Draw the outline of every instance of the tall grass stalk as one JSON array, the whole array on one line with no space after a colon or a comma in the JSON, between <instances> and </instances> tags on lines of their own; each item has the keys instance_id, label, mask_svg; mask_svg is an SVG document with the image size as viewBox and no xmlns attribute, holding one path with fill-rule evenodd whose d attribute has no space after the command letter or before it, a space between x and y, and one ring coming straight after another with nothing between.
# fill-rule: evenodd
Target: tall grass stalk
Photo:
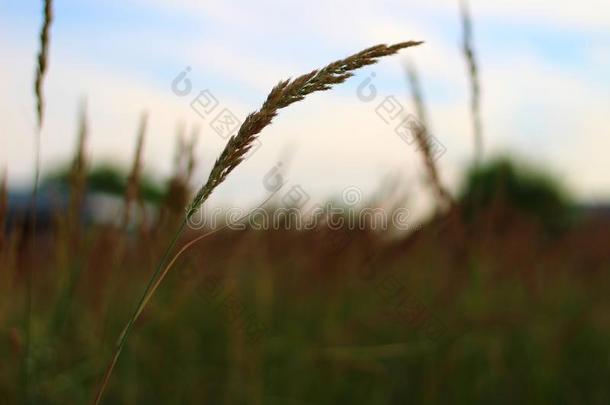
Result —
<instances>
[{"instance_id":1,"label":"tall grass stalk","mask_svg":"<svg viewBox=\"0 0 610 405\"><path fill-rule=\"evenodd\" d=\"M192 129L190 141L187 146L187 152L185 174L185 182L187 185L190 184L197 162L195 152L199 138L200 130L199 126L196 126Z\"/></svg>"},{"instance_id":2,"label":"tall grass stalk","mask_svg":"<svg viewBox=\"0 0 610 405\"><path fill-rule=\"evenodd\" d=\"M68 269L67 278L63 280L61 292L55 306L55 313L51 320L51 329L57 333L64 327L73 302L73 295L79 278L85 266L84 261L84 250L82 224L83 205L86 189L87 169L88 165L86 153L88 134L87 105L83 98L79 108L78 117L77 142L69 173L70 198L68 211L65 220L61 221L65 225L59 229L65 231L65 237L57 237L61 244L61 257L65 262L61 267ZM76 255L70 252L79 252Z\"/></svg>"},{"instance_id":3,"label":"tall grass stalk","mask_svg":"<svg viewBox=\"0 0 610 405\"><path fill-rule=\"evenodd\" d=\"M419 123L415 129L415 136L418 147L422 154L427 173L428 179L433 189L440 206L444 208L448 208L452 206L454 202L451 196L441 182L437 167L431 151L430 138L430 128L421 86L414 63L410 62L406 67L408 80Z\"/></svg>"},{"instance_id":4,"label":"tall grass stalk","mask_svg":"<svg viewBox=\"0 0 610 405\"><path fill-rule=\"evenodd\" d=\"M3 252L5 243L5 233L6 221L8 209L8 196L7 175L7 171L5 168L2 173L2 176L0 184L0 254Z\"/></svg>"},{"instance_id":5,"label":"tall grass stalk","mask_svg":"<svg viewBox=\"0 0 610 405\"><path fill-rule=\"evenodd\" d=\"M82 205L85 194L87 171L87 164L86 149L88 134L87 109L85 100L83 100L80 107L77 140L77 144L70 172L70 204L68 213L73 216L70 220L70 231L74 231L80 220L80 216L82 212Z\"/></svg>"},{"instance_id":6,"label":"tall grass stalk","mask_svg":"<svg viewBox=\"0 0 610 405\"><path fill-rule=\"evenodd\" d=\"M473 34L472 19L468 5L468 0L460 0L460 4L463 38L462 49L466 60L469 74L471 95L471 100L470 105L475 147L475 164L477 165L481 162L483 151L483 133L480 106L481 92L479 75L479 71L473 44Z\"/></svg>"},{"instance_id":7,"label":"tall grass stalk","mask_svg":"<svg viewBox=\"0 0 610 405\"><path fill-rule=\"evenodd\" d=\"M125 191L124 200L124 210L122 220L122 229L126 230L129 225L132 208L134 203L138 202L142 167L142 162L143 148L147 125L147 113L142 113L139 126L136 147L131 170L128 179Z\"/></svg>"},{"instance_id":8,"label":"tall grass stalk","mask_svg":"<svg viewBox=\"0 0 610 405\"><path fill-rule=\"evenodd\" d=\"M199 138L200 130L200 126L195 126L191 131L190 139L186 140L186 130L183 124L181 124L177 127L176 146L174 161L174 178L187 186L190 182L197 162L195 152Z\"/></svg>"},{"instance_id":9,"label":"tall grass stalk","mask_svg":"<svg viewBox=\"0 0 610 405\"><path fill-rule=\"evenodd\" d=\"M329 90L335 85L343 82L353 75L352 71L364 66L376 63L379 58L397 53L401 49L418 45L423 42L410 41L389 46L379 45L364 50L346 58L332 63L323 68L295 78L279 82L271 91L260 109L248 115L236 134L229 139L226 146L214 165L207 180L187 207L184 219L175 233L162 258L148 282L144 292L120 336L112 359L105 372L95 398L94 404L100 403L113 370L123 349L127 338L134 324L148 301L173 263L186 250L184 246L168 264L168 260L190 219L207 199L215 188L225 180L229 173L243 161L259 133L272 122L279 110L304 99L308 95L315 92Z\"/></svg>"},{"instance_id":10,"label":"tall grass stalk","mask_svg":"<svg viewBox=\"0 0 610 405\"><path fill-rule=\"evenodd\" d=\"M36 99L37 125L41 129L43 120L45 107L43 93L43 81L47 70L48 62L49 36L53 15L52 11L53 7L52 0L44 0L43 24L39 35L40 45L40 49L37 58L37 64L34 88Z\"/></svg>"},{"instance_id":11,"label":"tall grass stalk","mask_svg":"<svg viewBox=\"0 0 610 405\"><path fill-rule=\"evenodd\" d=\"M116 289L118 272L119 268L125 257L126 242L123 237L127 234L130 221L133 203L138 201L140 197L139 193L142 173L142 159L148 119L147 113L143 112L140 117L140 121L137 134L137 138L133 158L132 167L128 177L124 195L122 216L120 225L121 237L116 239L121 242L117 244L112 260L112 264L109 270L109 278L107 284L107 297L104 302L102 311L103 317L103 322L100 341L102 345L106 342L109 319L109 314L112 313L112 298ZM140 212L144 212L144 206Z\"/></svg>"},{"instance_id":12,"label":"tall grass stalk","mask_svg":"<svg viewBox=\"0 0 610 405\"><path fill-rule=\"evenodd\" d=\"M31 217L32 237L32 252L36 251L37 202L38 198L38 190L41 168L41 137L44 112L43 82L48 66L48 53L50 38L50 28L53 17L53 7L52 0L43 0L43 24L39 35L40 47L37 57L37 61L34 88L36 100L37 125L35 131L34 149L35 157L35 165L34 182L32 194L32 213ZM31 339L31 318L32 296L32 278L31 271L27 270L25 272L26 282L24 332L25 332L25 338L22 371L22 384L23 398L25 402L29 402L29 359Z\"/></svg>"},{"instance_id":13,"label":"tall grass stalk","mask_svg":"<svg viewBox=\"0 0 610 405\"><path fill-rule=\"evenodd\" d=\"M43 22L39 37L40 46L37 60L34 86L34 90L36 101L36 111L37 123L35 131L35 169L32 202L33 209L32 214L32 226L35 233L36 223L36 209L38 189L41 167L41 137L45 106L43 92L43 84L48 66L48 54L50 38L50 29L53 18L53 7L52 0L43 0L44 7L43 10Z\"/></svg>"}]
</instances>

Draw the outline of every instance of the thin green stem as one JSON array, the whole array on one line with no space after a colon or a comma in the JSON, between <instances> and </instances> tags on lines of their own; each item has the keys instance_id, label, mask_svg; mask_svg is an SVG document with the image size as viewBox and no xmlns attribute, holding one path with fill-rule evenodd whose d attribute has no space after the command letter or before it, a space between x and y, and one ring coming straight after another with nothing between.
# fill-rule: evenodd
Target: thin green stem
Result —
<instances>
[{"instance_id":1,"label":"thin green stem","mask_svg":"<svg viewBox=\"0 0 610 405\"><path fill-rule=\"evenodd\" d=\"M177 243L184 231L188 221L188 217L185 217L166 249L154 272L149 279L146 288L126 325L123 330L120 336L116 346L114 355L105 373L101 384L96 396L94 403L99 404L114 368L125 345L128 336L134 325L137 320L141 308L144 303L149 292L169 258Z\"/></svg>"},{"instance_id":2,"label":"thin green stem","mask_svg":"<svg viewBox=\"0 0 610 405\"><path fill-rule=\"evenodd\" d=\"M24 318L24 349L22 369L22 392L24 403L29 402L29 363L31 340L31 326L32 304L32 269L24 269L26 281L25 311ZM32 258L36 256L37 215L39 186L41 167L41 128L37 127L35 134L35 169L31 203L31 220L30 224L32 231L31 242Z\"/></svg>"}]
</instances>

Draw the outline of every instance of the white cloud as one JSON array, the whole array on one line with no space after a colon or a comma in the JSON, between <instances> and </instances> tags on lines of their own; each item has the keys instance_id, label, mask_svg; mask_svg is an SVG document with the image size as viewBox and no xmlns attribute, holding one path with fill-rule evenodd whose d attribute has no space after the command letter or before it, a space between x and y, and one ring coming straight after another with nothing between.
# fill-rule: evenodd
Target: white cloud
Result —
<instances>
[{"instance_id":1,"label":"white cloud","mask_svg":"<svg viewBox=\"0 0 610 405\"><path fill-rule=\"evenodd\" d=\"M610 26L610 3L605 0L589 0L578 2L570 0L505 0L483 1L479 0L473 2L473 6L481 16L489 16L518 19L523 21L548 24L556 28L560 26L584 29L603 29L607 30Z\"/></svg>"}]
</instances>

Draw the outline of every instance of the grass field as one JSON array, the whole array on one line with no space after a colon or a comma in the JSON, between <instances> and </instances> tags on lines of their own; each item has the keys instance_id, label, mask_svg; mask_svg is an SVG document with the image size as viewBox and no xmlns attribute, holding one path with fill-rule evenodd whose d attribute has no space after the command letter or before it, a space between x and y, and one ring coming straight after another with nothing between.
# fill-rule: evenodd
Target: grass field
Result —
<instances>
[{"instance_id":1,"label":"grass field","mask_svg":"<svg viewBox=\"0 0 610 405\"><path fill-rule=\"evenodd\" d=\"M490 213L486 220L463 228L452 216L437 219L410 236L389 240L374 231L333 231L322 228L312 231L223 231L201 242L177 264L139 321L109 386L105 403L343 403L561 403L608 403L610 368L610 299L608 295L610 254L605 247L607 224L583 220L572 228L550 237L534 222L505 213ZM22 378L24 281L17 269L32 271L33 297L28 387L32 403L81 403L89 401L116 339L169 235L156 229L127 235L110 228L60 229L39 237L37 255L20 245L16 234L2 252L2 299L2 366L0 372L0 388L3 403L18 403Z\"/></svg>"},{"instance_id":2,"label":"grass field","mask_svg":"<svg viewBox=\"0 0 610 405\"><path fill-rule=\"evenodd\" d=\"M431 199L430 215L405 229L378 229L372 216L354 226L334 226L334 219L349 222L350 215L383 209L394 218L409 196L390 197L395 190L382 190L364 205L352 205L339 214L324 212L316 227L295 226L303 218L289 216L273 194L258 207L271 215L283 212L276 228L250 222L254 214L238 218L241 226L193 227L192 220L220 184L244 161L257 138L284 109L316 92L329 90L349 79L355 70L422 44L419 40L373 46L305 74L278 82L258 109L247 116L213 164L207 179L194 179L196 133L188 143L180 137L175 174L169 179L152 179L143 172L142 153L148 123L146 113L142 115L131 169L126 174L109 166L93 167L87 156L88 125L85 105L81 111L77 148L67 169L42 174L39 150L45 114L44 81L48 64L53 1L45 0L34 86L37 119L34 185L29 205L12 197L4 174L0 199L0 403L45 404L386 404L610 404L610 252L608 245L610 214L578 203L553 179L510 158L485 159L481 110L481 87L468 8L462 6L463 42L470 91L469 116L473 129L473 163L463 174L462 188L453 195L444 185L430 136L425 103L414 65L407 72L417 116L412 135L424 168ZM86 211L91 198L101 193L119 203L109 222ZM58 190L61 202L54 206L48 190Z\"/></svg>"}]
</instances>

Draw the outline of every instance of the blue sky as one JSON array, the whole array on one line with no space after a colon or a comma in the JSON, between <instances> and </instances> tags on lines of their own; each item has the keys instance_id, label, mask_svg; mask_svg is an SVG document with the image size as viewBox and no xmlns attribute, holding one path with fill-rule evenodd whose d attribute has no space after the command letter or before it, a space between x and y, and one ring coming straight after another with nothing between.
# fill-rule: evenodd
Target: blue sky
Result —
<instances>
[{"instance_id":1,"label":"blue sky","mask_svg":"<svg viewBox=\"0 0 610 405\"><path fill-rule=\"evenodd\" d=\"M282 114L276 123L262 134L263 146L219 191L219 200L241 201L244 194L255 200L261 192L260 179L287 150L294 150L290 173L294 182L307 185L311 193L321 197L353 185L371 194L388 172L402 175L416 205L426 203L418 154L396 140L375 114L374 106L361 102L355 95L359 83L375 71L375 85L382 96L395 95L409 108L402 63L412 59L420 71L434 132L448 150L439 163L444 180L455 188L465 164L472 158L471 130L468 115L468 85L465 65L460 53L460 29L457 2L444 0L430 2L347 0L332 2L229 1L212 3L185 0L65 1L56 1L51 43L51 62L45 89L48 107L43 146L43 162L48 168L69 156L73 147L79 98L87 97L91 128L90 151L93 161L112 159L127 163L131 157L139 112L148 110L152 118L146 149L147 169L160 175L169 173L177 123L202 126L199 175L203 182L210 164L225 143L190 109L188 101L173 95L169 84L185 66L192 66L191 78L195 89L209 89L225 106L242 118L261 103L269 89L280 79L300 74L376 43L422 38L427 44L367 68L332 93L316 95ZM582 199L595 200L610 197L610 164L605 156L610 146L610 4L606 1L478 1L470 2L475 20L475 38L481 69L487 156L510 152L544 166L557 175ZM24 184L31 178L33 102L31 87L41 14L39 2L3 1L0 5L0 48L6 61L2 69L0 136L5 147L0 154L0 165L7 166L12 185Z\"/></svg>"}]
</instances>

